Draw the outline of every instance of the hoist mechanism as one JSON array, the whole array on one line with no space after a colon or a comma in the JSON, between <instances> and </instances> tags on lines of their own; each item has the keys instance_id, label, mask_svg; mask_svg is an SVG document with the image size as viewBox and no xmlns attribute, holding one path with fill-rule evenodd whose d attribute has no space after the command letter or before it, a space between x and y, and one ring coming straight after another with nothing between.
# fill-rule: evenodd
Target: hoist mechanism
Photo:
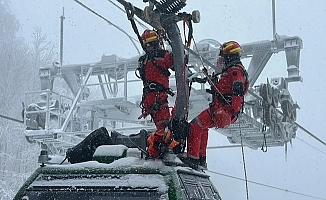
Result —
<instances>
[{"instance_id":1,"label":"hoist mechanism","mask_svg":"<svg viewBox=\"0 0 326 200\"><path fill-rule=\"evenodd\" d=\"M147 0L143 2L149 2L153 4L159 12L159 13L166 14L174 14L178 12L183 8L186 6L186 0L162 0L158 2L155 0Z\"/></svg>"},{"instance_id":2,"label":"hoist mechanism","mask_svg":"<svg viewBox=\"0 0 326 200\"><path fill-rule=\"evenodd\" d=\"M156 129L150 118L137 119L141 112L139 105L141 100L142 86L142 81L133 75L138 65L138 56L127 58L122 58L116 55L103 55L100 61L96 62L68 65L55 64L40 68L41 91L26 92L25 99L24 120L26 127L25 134L27 141L45 144L53 154L64 154L67 149L77 144L93 131L104 126L109 132L117 132L124 135L136 134L145 129L149 133ZM295 138L297 127L295 122L298 105L292 98L288 87L289 83L302 81L299 71L299 61L302 44L301 38L276 35L274 39L241 44L243 50L242 59L250 59L250 64L246 67L249 75L250 87L249 93L245 97L244 109L237 122L224 129L216 130L226 136L231 144L240 143L240 126L243 137L243 145L256 150L264 145L268 147L281 146ZM204 39L188 48L185 47L177 23L185 19L195 23L200 22L200 15L197 10L191 13L176 13L185 6L185 1L180 0L176 1L164 0L157 2L153 0L148 0L149 6L141 9L123 0L116 0L123 5L130 17L136 17L158 30L164 29L169 39L174 58L175 72L170 81L171 88L177 93L177 97L168 97L171 106L175 103L175 113L173 117L178 123L184 120L190 121L207 107L213 97L204 90L210 86L204 83L197 84L193 83L189 96L188 84L193 78L203 76L202 71L203 67L207 68L208 73L222 71L215 64L218 58L220 43L213 39ZM256 81L267 64L272 55L281 52L286 53L288 77L269 77L266 82L255 85ZM69 88L65 93L55 91L54 80L61 76ZM189 53L188 64L184 64L185 49ZM130 139L119 135L125 141Z\"/></svg>"}]
</instances>

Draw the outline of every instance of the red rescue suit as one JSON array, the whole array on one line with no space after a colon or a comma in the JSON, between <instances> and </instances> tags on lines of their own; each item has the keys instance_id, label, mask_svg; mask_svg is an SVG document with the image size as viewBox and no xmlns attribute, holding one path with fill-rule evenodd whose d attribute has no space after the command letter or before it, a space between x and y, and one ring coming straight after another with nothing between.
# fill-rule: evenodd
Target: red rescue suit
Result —
<instances>
[{"instance_id":1,"label":"red rescue suit","mask_svg":"<svg viewBox=\"0 0 326 200\"><path fill-rule=\"evenodd\" d=\"M171 138L171 132L167 129L167 125L169 121L171 116L168 104L168 94L174 95L172 91L170 91L169 84L169 80L170 72L167 70L173 66L173 58L169 51L160 49L152 52L148 55L143 56L140 58L140 62L144 70L140 74L143 81L143 96L141 105L142 105L143 116L150 114L156 126L157 131L151 134L147 140L149 144L148 151L149 155L154 158L161 157L160 152L167 144L167 148L172 148L179 144Z\"/></svg>"},{"instance_id":2,"label":"red rescue suit","mask_svg":"<svg viewBox=\"0 0 326 200\"><path fill-rule=\"evenodd\" d=\"M210 87L213 95L213 101L210 105L210 107L203 111L195 118L191 121L190 126L190 131L189 135L187 139L187 151L188 157L196 159L203 156L206 156L206 151L208 136L208 129L213 127L224 128L228 126L232 123L236 121L241 110L244 101L243 97L248 91L248 82L247 73L242 65L243 64L237 64L230 67L222 73L220 79L214 84L219 91L216 91L215 87ZM238 89L241 88L241 91Z\"/></svg>"},{"instance_id":3,"label":"red rescue suit","mask_svg":"<svg viewBox=\"0 0 326 200\"><path fill-rule=\"evenodd\" d=\"M143 70L143 74L141 74L143 81L143 96L142 101L143 115L150 114L156 126L157 130L163 129L168 122L170 118L170 113L167 99L170 92L169 85L169 76L170 74L168 70L170 68L173 66L173 58L169 51L160 49L151 52L151 56L147 55L141 57L144 69Z\"/></svg>"}]
</instances>

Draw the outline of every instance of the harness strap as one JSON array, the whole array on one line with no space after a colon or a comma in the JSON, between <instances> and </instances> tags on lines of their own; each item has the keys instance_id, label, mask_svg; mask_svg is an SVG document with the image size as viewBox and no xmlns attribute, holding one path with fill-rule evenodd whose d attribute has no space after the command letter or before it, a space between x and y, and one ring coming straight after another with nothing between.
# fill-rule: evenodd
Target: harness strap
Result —
<instances>
[{"instance_id":1,"label":"harness strap","mask_svg":"<svg viewBox=\"0 0 326 200\"><path fill-rule=\"evenodd\" d=\"M143 91L143 95L144 93L145 95L151 92L166 92L171 96L173 97L175 95L172 90L171 88L165 88L162 84L155 82L150 81L146 81L144 85Z\"/></svg>"},{"instance_id":2,"label":"harness strap","mask_svg":"<svg viewBox=\"0 0 326 200\"><path fill-rule=\"evenodd\" d=\"M193 32L192 21L189 19L184 18L183 21L184 36L185 38L185 45L188 49L190 47L192 38L193 38ZM185 26L187 24L189 28L188 35L188 37L186 37L186 33Z\"/></svg>"},{"instance_id":3,"label":"harness strap","mask_svg":"<svg viewBox=\"0 0 326 200\"><path fill-rule=\"evenodd\" d=\"M245 78L246 79L244 87L245 91L248 86L249 86L248 75L247 71L245 69L241 63L238 62L240 61L236 61L229 63L222 71L222 72L218 74L214 74L211 79L211 82L216 83L217 83L218 79L218 75L219 75L228 71L230 68L235 67L239 68L242 71ZM218 98L218 100L226 104L231 105L232 103L232 94L221 94L221 93L217 91L213 91L209 89L206 89L206 93L207 92ZM242 107L240 112L233 112L231 119L231 121L236 117L238 117L239 113L242 112L243 112L244 96L242 96L243 98ZM211 104L210 102L210 110L212 114L213 112L214 104L214 100Z\"/></svg>"},{"instance_id":4,"label":"harness strap","mask_svg":"<svg viewBox=\"0 0 326 200\"><path fill-rule=\"evenodd\" d=\"M231 104L232 102L232 96L234 95L230 94L221 94L215 91L213 91L210 89L206 89L206 93L207 92L213 95L213 96L218 98L218 100L226 104Z\"/></svg>"},{"instance_id":5,"label":"harness strap","mask_svg":"<svg viewBox=\"0 0 326 200\"><path fill-rule=\"evenodd\" d=\"M163 68L165 67L160 66L155 62L155 58L154 57L151 53L147 52L148 57L151 62L152 62L154 66L162 72L162 74L168 77L171 75L171 74L168 69Z\"/></svg>"},{"instance_id":6,"label":"harness strap","mask_svg":"<svg viewBox=\"0 0 326 200\"><path fill-rule=\"evenodd\" d=\"M170 108L168 106L164 107L161 106L164 105L166 103L168 103L168 100L166 99L163 100L156 100L155 104L154 102L152 106L151 105L151 110L153 114L157 113L159 110L168 109Z\"/></svg>"}]
</instances>

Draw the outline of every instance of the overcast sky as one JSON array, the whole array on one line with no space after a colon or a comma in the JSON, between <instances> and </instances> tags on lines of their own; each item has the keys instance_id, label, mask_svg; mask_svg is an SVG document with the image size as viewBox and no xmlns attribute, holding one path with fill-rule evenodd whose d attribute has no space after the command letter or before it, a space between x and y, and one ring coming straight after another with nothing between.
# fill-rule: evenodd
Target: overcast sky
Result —
<instances>
[{"instance_id":1,"label":"overcast sky","mask_svg":"<svg viewBox=\"0 0 326 200\"><path fill-rule=\"evenodd\" d=\"M99 61L104 53L113 54L126 58L136 56L137 52L127 37L101 19L71 0L11 0L11 9L21 23L22 28L19 35L29 41L33 32L33 27L39 26L51 41L59 43L59 18L62 13L62 8L65 7L64 36L64 64L85 63ZM305 0L287 0L285 1L276 1L276 27L278 35L297 36L302 38L304 47L301 53L300 74L303 78L303 83L290 83L290 92L301 108L298 112L297 122L321 139L326 142L326 136L324 132L324 116L326 112L324 100L326 93L324 70L326 61L324 43L324 36L326 32L326 0L316 0L312 2ZM298 138L294 139L292 148L288 148L288 158L285 162L284 147L269 148L267 152L245 148L246 167L249 180L326 200L326 153L326 147L299 129L297 133ZM242 43L272 39L271 0L249 0L245 1L237 0L222 1L210 0L189 0L185 11L199 10L201 14L201 22L194 25L194 37L197 42L203 39L210 38L220 41L236 40ZM208 166L210 170L240 178L244 178L241 148L208 150L209 154ZM246 199L245 182L219 175L211 174L211 178L224 200L235 200ZM123 28L130 34L135 36L125 15L106 0L87 0L81 1L105 17ZM310 200L314 198L281 191L249 183L249 197L253 200L273 200L277 199L296 200ZM284 52L272 56L270 61L259 80L265 81L267 77L287 76ZM218 133L210 131L210 145L228 145L227 139ZM141 0L133 0L132 3L141 7L145 6Z\"/></svg>"}]
</instances>

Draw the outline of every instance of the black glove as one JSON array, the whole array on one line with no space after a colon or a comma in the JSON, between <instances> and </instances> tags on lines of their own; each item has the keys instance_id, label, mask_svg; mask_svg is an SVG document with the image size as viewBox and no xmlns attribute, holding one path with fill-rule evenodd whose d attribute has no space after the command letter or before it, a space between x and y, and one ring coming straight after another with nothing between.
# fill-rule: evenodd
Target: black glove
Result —
<instances>
[{"instance_id":1,"label":"black glove","mask_svg":"<svg viewBox=\"0 0 326 200\"><path fill-rule=\"evenodd\" d=\"M189 124L185 119L181 120L177 119L172 119L169 130L170 129L172 131L174 140L175 140L180 143L180 144L173 149L173 152L177 154L182 152L185 150L186 142L186 138L189 134Z\"/></svg>"},{"instance_id":2,"label":"black glove","mask_svg":"<svg viewBox=\"0 0 326 200\"><path fill-rule=\"evenodd\" d=\"M202 78L196 77L192 78L192 81L195 82L202 83L206 83L207 81L207 77Z\"/></svg>"}]
</instances>

